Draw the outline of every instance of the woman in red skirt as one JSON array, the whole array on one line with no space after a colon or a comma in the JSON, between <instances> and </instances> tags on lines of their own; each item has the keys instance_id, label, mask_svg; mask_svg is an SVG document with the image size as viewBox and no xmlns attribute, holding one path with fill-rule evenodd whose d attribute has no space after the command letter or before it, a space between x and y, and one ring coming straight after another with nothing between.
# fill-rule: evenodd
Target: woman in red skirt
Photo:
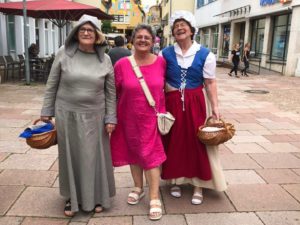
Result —
<instances>
[{"instance_id":1,"label":"woman in red skirt","mask_svg":"<svg viewBox=\"0 0 300 225\"><path fill-rule=\"evenodd\" d=\"M223 191L226 189L226 184L218 156L217 146L210 147L203 144L198 140L197 135L198 127L204 124L207 117L211 115L216 119L219 119L219 113L217 97L217 91L215 71L216 65L215 55L205 48L193 41L194 34L196 33L196 22L193 14L187 11L180 10L175 12L172 16L171 21L172 34L176 41L175 45L166 48L161 52L167 63L166 86L166 110L172 113L176 120L169 134L164 137L164 143L167 159L163 164L162 169L162 178L168 181L171 185L170 194L175 197L181 197L181 188L177 185L184 184L190 184L194 187L193 191L192 204L201 204L203 200L202 188L208 188Z\"/></svg>"}]
</instances>

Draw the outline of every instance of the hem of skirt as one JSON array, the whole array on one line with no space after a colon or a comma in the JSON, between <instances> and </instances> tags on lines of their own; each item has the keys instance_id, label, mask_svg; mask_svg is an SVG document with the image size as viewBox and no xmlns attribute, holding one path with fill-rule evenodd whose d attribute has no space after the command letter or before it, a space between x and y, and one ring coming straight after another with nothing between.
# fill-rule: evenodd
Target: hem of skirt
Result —
<instances>
[{"instance_id":1,"label":"hem of skirt","mask_svg":"<svg viewBox=\"0 0 300 225\"><path fill-rule=\"evenodd\" d=\"M139 165L142 169L146 170L153 169L153 168L161 166L164 161L166 160L166 156L164 157L160 158L162 159L157 160L149 165L147 166L139 164L141 163L135 162L113 162L113 166L115 167L119 167L129 165Z\"/></svg>"}]
</instances>

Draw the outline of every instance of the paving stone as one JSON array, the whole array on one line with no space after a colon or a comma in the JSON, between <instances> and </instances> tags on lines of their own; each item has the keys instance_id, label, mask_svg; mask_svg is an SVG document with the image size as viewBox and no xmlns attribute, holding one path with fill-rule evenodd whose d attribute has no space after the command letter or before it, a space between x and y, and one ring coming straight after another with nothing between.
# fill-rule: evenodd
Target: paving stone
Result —
<instances>
[{"instance_id":1,"label":"paving stone","mask_svg":"<svg viewBox=\"0 0 300 225\"><path fill-rule=\"evenodd\" d=\"M300 176L300 169L293 169L294 172Z\"/></svg>"},{"instance_id":2,"label":"paving stone","mask_svg":"<svg viewBox=\"0 0 300 225\"><path fill-rule=\"evenodd\" d=\"M242 130L240 132L239 130L235 132L235 135L240 136L250 136L253 134L251 132Z\"/></svg>"},{"instance_id":3,"label":"paving stone","mask_svg":"<svg viewBox=\"0 0 300 225\"><path fill-rule=\"evenodd\" d=\"M239 130L249 130L247 131L252 130L266 130L266 128L256 123L239 123L235 124L236 129Z\"/></svg>"},{"instance_id":4,"label":"paving stone","mask_svg":"<svg viewBox=\"0 0 300 225\"><path fill-rule=\"evenodd\" d=\"M263 153L259 154L250 154L251 158L252 158L264 168L300 168L300 159L289 153L270 153L266 154Z\"/></svg>"},{"instance_id":5,"label":"paving stone","mask_svg":"<svg viewBox=\"0 0 300 225\"><path fill-rule=\"evenodd\" d=\"M272 130L273 133L277 135L286 135L295 134L290 130L286 130L288 129L282 130L278 130L274 129L276 130Z\"/></svg>"},{"instance_id":6,"label":"paving stone","mask_svg":"<svg viewBox=\"0 0 300 225\"><path fill-rule=\"evenodd\" d=\"M1 153L0 151L0 163L2 161L9 156L9 153Z\"/></svg>"},{"instance_id":7,"label":"paving stone","mask_svg":"<svg viewBox=\"0 0 300 225\"><path fill-rule=\"evenodd\" d=\"M127 202L127 197L130 192L133 189L129 188L117 188L117 192L116 196L112 199L112 205L110 209L106 209L106 210L99 214L95 214L94 217L98 217L117 216L121 216L140 215L147 215L149 210L149 207L148 188L145 188L145 197L140 201L138 205L129 205Z\"/></svg>"},{"instance_id":8,"label":"paving stone","mask_svg":"<svg viewBox=\"0 0 300 225\"><path fill-rule=\"evenodd\" d=\"M18 216L46 217L49 218L53 217L58 218L64 218L63 210L65 203L63 198L59 195L59 191L57 188L37 187L28 187L22 194L13 206L8 212L7 215Z\"/></svg>"},{"instance_id":9,"label":"paving stone","mask_svg":"<svg viewBox=\"0 0 300 225\"><path fill-rule=\"evenodd\" d=\"M87 223L83 222L70 222L69 225L87 225Z\"/></svg>"},{"instance_id":10,"label":"paving stone","mask_svg":"<svg viewBox=\"0 0 300 225\"><path fill-rule=\"evenodd\" d=\"M269 152L273 153L280 152L300 152L300 148L298 148L289 143L259 143L263 148Z\"/></svg>"},{"instance_id":11,"label":"paving stone","mask_svg":"<svg viewBox=\"0 0 300 225\"><path fill-rule=\"evenodd\" d=\"M0 141L15 141L16 139L19 135L23 129L17 128L4 128L0 127Z\"/></svg>"},{"instance_id":12,"label":"paving stone","mask_svg":"<svg viewBox=\"0 0 300 225\"><path fill-rule=\"evenodd\" d=\"M300 138L300 134L289 134L288 136L292 138L292 142L299 142Z\"/></svg>"},{"instance_id":13,"label":"paving stone","mask_svg":"<svg viewBox=\"0 0 300 225\"><path fill-rule=\"evenodd\" d=\"M277 122L265 123L263 122L260 124L270 130L283 130L287 129L294 130L299 129L299 128L291 123L285 122Z\"/></svg>"},{"instance_id":14,"label":"paving stone","mask_svg":"<svg viewBox=\"0 0 300 225\"><path fill-rule=\"evenodd\" d=\"M262 143L267 142L267 143L271 142L269 140L265 138L267 136L257 135L251 135L253 136L249 135L251 136L234 136L231 140L233 141L231 142L238 143L251 143L255 142L258 143Z\"/></svg>"},{"instance_id":15,"label":"paving stone","mask_svg":"<svg viewBox=\"0 0 300 225\"><path fill-rule=\"evenodd\" d=\"M35 218L27 217L23 222L21 225L67 225L69 221L70 220L63 219L58 219L42 218Z\"/></svg>"},{"instance_id":16,"label":"paving stone","mask_svg":"<svg viewBox=\"0 0 300 225\"><path fill-rule=\"evenodd\" d=\"M128 188L133 186L134 184L133 185L133 180L131 174L132 173L114 173L116 186L118 188L124 187L128 187Z\"/></svg>"},{"instance_id":17,"label":"paving stone","mask_svg":"<svg viewBox=\"0 0 300 225\"><path fill-rule=\"evenodd\" d=\"M292 145L298 148L300 148L300 142L291 142Z\"/></svg>"},{"instance_id":18,"label":"paving stone","mask_svg":"<svg viewBox=\"0 0 300 225\"><path fill-rule=\"evenodd\" d=\"M28 154L47 154L54 155L58 155L58 149L57 145L55 145L47 149L43 149L39 150L40 149L35 149L31 148L27 153Z\"/></svg>"},{"instance_id":19,"label":"paving stone","mask_svg":"<svg viewBox=\"0 0 300 225\"><path fill-rule=\"evenodd\" d=\"M228 199L223 192L217 192L210 190L206 189L203 191L204 199L203 203L200 205L191 205L192 193L192 189L186 186L182 186L182 198L176 198L172 197L169 193L169 187L161 187L165 208L167 214L173 214L192 213L215 212L230 212L235 211L233 207Z\"/></svg>"},{"instance_id":20,"label":"paving stone","mask_svg":"<svg viewBox=\"0 0 300 225\"><path fill-rule=\"evenodd\" d=\"M300 215L299 211L284 211L280 212L258 212L256 213L261 219L264 223L266 225L299 225L300 223Z\"/></svg>"},{"instance_id":21,"label":"paving stone","mask_svg":"<svg viewBox=\"0 0 300 225\"><path fill-rule=\"evenodd\" d=\"M4 172L0 174L0 181L1 185L15 185L36 186L43 186L50 187L54 182L57 176L57 172L55 171L43 171L23 170L5 170Z\"/></svg>"},{"instance_id":22,"label":"paving stone","mask_svg":"<svg viewBox=\"0 0 300 225\"><path fill-rule=\"evenodd\" d=\"M224 144L234 153L267 153L267 151L259 145L256 143L239 143L237 144Z\"/></svg>"},{"instance_id":23,"label":"paving stone","mask_svg":"<svg viewBox=\"0 0 300 225\"><path fill-rule=\"evenodd\" d=\"M4 140L5 141L0 141L0 152L13 153L24 153L30 149L30 148L26 143L24 140L16 140L16 137L15 139L10 141Z\"/></svg>"},{"instance_id":24,"label":"paving stone","mask_svg":"<svg viewBox=\"0 0 300 225\"><path fill-rule=\"evenodd\" d=\"M123 172L127 173L125 172L130 172L130 167L128 166L124 166L120 167L114 167L114 172L116 173Z\"/></svg>"},{"instance_id":25,"label":"paving stone","mask_svg":"<svg viewBox=\"0 0 300 225\"><path fill-rule=\"evenodd\" d=\"M52 187L57 188L59 187L59 176L57 176L56 180L54 181L56 182L54 182Z\"/></svg>"},{"instance_id":26,"label":"paving stone","mask_svg":"<svg viewBox=\"0 0 300 225\"><path fill-rule=\"evenodd\" d=\"M40 116L41 112L41 110L39 109L28 109L24 111L23 110L22 115L25 115L38 116L36 117Z\"/></svg>"},{"instance_id":27,"label":"paving stone","mask_svg":"<svg viewBox=\"0 0 300 225\"><path fill-rule=\"evenodd\" d=\"M56 160L55 161L51 167L50 170L57 171L58 171L59 166L58 163L58 159Z\"/></svg>"},{"instance_id":28,"label":"paving stone","mask_svg":"<svg viewBox=\"0 0 300 225\"><path fill-rule=\"evenodd\" d=\"M187 224L183 215L165 215L158 221L153 221L149 220L148 216L134 216L133 221L134 221L133 225L151 225L155 224L164 225L187 225Z\"/></svg>"},{"instance_id":29,"label":"paving stone","mask_svg":"<svg viewBox=\"0 0 300 225\"><path fill-rule=\"evenodd\" d=\"M88 223L88 222L90 219L94 214L94 212L87 212L80 210L80 211L76 213L74 217L72 217L71 222L81 222Z\"/></svg>"},{"instance_id":30,"label":"paving stone","mask_svg":"<svg viewBox=\"0 0 300 225\"><path fill-rule=\"evenodd\" d=\"M300 202L300 184L289 184L287 185L283 185L283 188L286 190L295 198Z\"/></svg>"},{"instance_id":31,"label":"paving stone","mask_svg":"<svg viewBox=\"0 0 300 225\"><path fill-rule=\"evenodd\" d=\"M89 220L88 225L132 225L132 217L127 216L124 216L120 217L111 217L93 218ZM143 224L138 224L141 225Z\"/></svg>"},{"instance_id":32,"label":"paving stone","mask_svg":"<svg viewBox=\"0 0 300 225\"><path fill-rule=\"evenodd\" d=\"M265 183L265 182L255 171L251 170L226 170L225 172L224 170L225 177L228 184L254 184Z\"/></svg>"},{"instance_id":33,"label":"paving stone","mask_svg":"<svg viewBox=\"0 0 300 225\"><path fill-rule=\"evenodd\" d=\"M269 130L265 129L266 130L251 130L250 132L255 135L270 135L275 134Z\"/></svg>"},{"instance_id":34,"label":"paving stone","mask_svg":"<svg viewBox=\"0 0 300 225\"><path fill-rule=\"evenodd\" d=\"M289 142L293 141L293 138L288 135L277 135L273 134L275 135L264 135L265 138L271 142L275 143L278 142Z\"/></svg>"},{"instance_id":35,"label":"paving stone","mask_svg":"<svg viewBox=\"0 0 300 225\"><path fill-rule=\"evenodd\" d=\"M230 170L235 169L255 169L260 168L262 167L258 164L246 154L223 154L225 155L220 155L221 163L224 169Z\"/></svg>"},{"instance_id":36,"label":"paving stone","mask_svg":"<svg viewBox=\"0 0 300 225\"><path fill-rule=\"evenodd\" d=\"M23 220L23 218L21 217L15 217L3 216L5 217L0 217L0 225L21 225L21 223Z\"/></svg>"},{"instance_id":37,"label":"paving stone","mask_svg":"<svg viewBox=\"0 0 300 225\"><path fill-rule=\"evenodd\" d=\"M20 186L0 186L0 215L4 215L5 213L11 206L15 201L22 191L23 191L24 187Z\"/></svg>"},{"instance_id":38,"label":"paving stone","mask_svg":"<svg viewBox=\"0 0 300 225\"><path fill-rule=\"evenodd\" d=\"M57 157L54 155L47 155L27 154L13 154L8 157L5 161L0 163L0 169L16 169L37 170L48 170L52 165L56 159Z\"/></svg>"},{"instance_id":39,"label":"paving stone","mask_svg":"<svg viewBox=\"0 0 300 225\"><path fill-rule=\"evenodd\" d=\"M300 176L298 175L290 169L257 169L256 171L267 183L272 184L283 184L300 183Z\"/></svg>"},{"instance_id":40,"label":"paving stone","mask_svg":"<svg viewBox=\"0 0 300 225\"><path fill-rule=\"evenodd\" d=\"M295 210L300 210L300 204L294 199L282 188L278 185L274 184L241 184L237 185L230 185L226 192L230 199L233 204L238 211L272 211Z\"/></svg>"},{"instance_id":41,"label":"paving stone","mask_svg":"<svg viewBox=\"0 0 300 225\"><path fill-rule=\"evenodd\" d=\"M5 128L21 128L25 127L30 124L31 121L27 119L26 120L18 119L0 119L0 127Z\"/></svg>"},{"instance_id":42,"label":"paving stone","mask_svg":"<svg viewBox=\"0 0 300 225\"><path fill-rule=\"evenodd\" d=\"M264 225L255 214L256 213L204 213L200 214L185 214L187 222L188 225L197 225L201 224L214 225Z\"/></svg>"}]
</instances>

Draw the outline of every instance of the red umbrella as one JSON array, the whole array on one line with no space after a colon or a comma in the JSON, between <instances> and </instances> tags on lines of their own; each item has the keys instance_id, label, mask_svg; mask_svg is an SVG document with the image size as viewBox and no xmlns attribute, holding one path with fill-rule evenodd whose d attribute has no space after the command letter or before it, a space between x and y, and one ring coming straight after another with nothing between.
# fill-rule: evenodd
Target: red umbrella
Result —
<instances>
[{"instance_id":1,"label":"red umbrella","mask_svg":"<svg viewBox=\"0 0 300 225\"><path fill-rule=\"evenodd\" d=\"M31 0L27 0L26 6L27 10L27 16L35 18L44 18L49 19L55 23L55 24L60 27L66 24L60 21L71 20L78 20L83 14L87 14L96 17L100 19L113 19L113 16L107 14L100 9L96 7L67 0L37 0L35 1ZM23 1L15 2L0 3L0 12L7 14L18 15L23 15Z\"/></svg>"}]
</instances>

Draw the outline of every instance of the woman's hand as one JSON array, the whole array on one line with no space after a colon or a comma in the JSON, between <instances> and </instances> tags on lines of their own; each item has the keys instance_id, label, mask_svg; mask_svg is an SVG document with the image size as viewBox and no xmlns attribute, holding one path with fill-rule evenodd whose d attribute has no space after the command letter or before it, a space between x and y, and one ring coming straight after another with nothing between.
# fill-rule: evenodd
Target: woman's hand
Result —
<instances>
[{"instance_id":1,"label":"woman's hand","mask_svg":"<svg viewBox=\"0 0 300 225\"><path fill-rule=\"evenodd\" d=\"M115 129L116 125L114 124L106 124L105 127L107 133L111 134Z\"/></svg>"},{"instance_id":2,"label":"woman's hand","mask_svg":"<svg viewBox=\"0 0 300 225\"><path fill-rule=\"evenodd\" d=\"M41 115L40 120L44 122L48 122L48 121L52 120L52 117L50 116L42 116Z\"/></svg>"}]
</instances>

